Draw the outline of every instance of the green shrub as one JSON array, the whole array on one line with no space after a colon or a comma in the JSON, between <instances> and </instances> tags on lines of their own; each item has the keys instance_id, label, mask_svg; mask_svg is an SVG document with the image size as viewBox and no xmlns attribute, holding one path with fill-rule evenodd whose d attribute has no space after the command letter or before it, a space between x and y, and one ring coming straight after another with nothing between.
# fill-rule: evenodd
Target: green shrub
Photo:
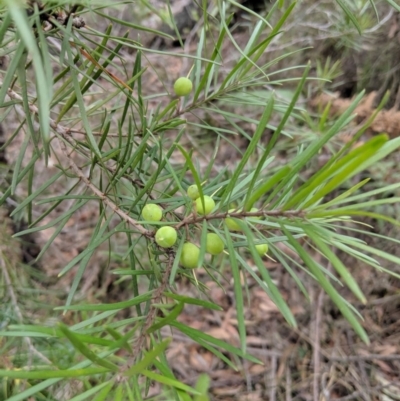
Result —
<instances>
[{"instance_id":1,"label":"green shrub","mask_svg":"<svg viewBox=\"0 0 400 401\"><path fill-rule=\"evenodd\" d=\"M5 146L21 141L10 175L3 179L0 204L13 203L12 217L25 220L29 227L16 233L17 238L52 227L55 231L43 246L38 261L72 218L96 201L99 215L87 246L61 270L59 277L75 271L63 306L51 305L60 321L62 312L70 311L77 320L72 325L30 321L29 314L8 320L3 312L0 337L6 340L1 352L7 352L19 338L25 337L31 356L9 351L7 369L1 370L3 400L53 399L59 388L73 380L71 400L140 400L151 381L159 382L174 400L208 399L201 384L194 389L176 379L164 354L171 339L162 339L160 331L163 326L172 326L231 365L226 353L256 361L247 351L242 277L251 276L273 301L291 327L296 327L296 320L261 258L266 251L288 271L307 298L307 293L296 272L304 268L327 294L363 341L369 342L357 311L337 291L338 282L348 287L361 302L367 302L352 274L335 253L338 248L380 270L374 255L399 264L399 259L338 231L354 219L369 217L398 224L395 220L370 209L387 201L372 198L388 188L365 192L360 191L367 180L354 183L344 192L340 187L400 147L400 138L390 139L383 133L356 147L352 147L372 122L368 121L341 150L331 145L335 136L351 124L354 111L364 94L356 96L347 111L333 120L326 110L315 123L320 132L303 141L297 131L285 129L289 120L291 127L300 127L316 118L299 106L299 98L306 93L310 65L297 67L297 80L279 80L278 62L292 55L283 53L279 58L264 60L264 53L285 27L286 21L297 5L278 0L265 18L258 16L251 36L240 51L229 31L231 16L229 3L219 2L210 19L205 9L197 32L199 44L195 54L174 53L175 57L186 57L189 71L180 71L193 82L192 92L179 99L172 86L177 77L165 76L158 93L150 92L148 71L153 67L146 59L151 50L124 34L115 33L112 24L101 31L83 24L89 14L146 32L150 30L107 14L107 9L92 2L45 2L22 8L12 0L5 0L0 7L0 53L9 57L8 68L0 73L0 105L6 118L20 119ZM190 267L203 266L213 281L228 267L233 278L240 343L238 348L177 321L186 303L202 308L221 309L206 299L194 271L180 267L188 242L197 244L195 261L184 262ZM117 239L122 267L112 272L122 280L130 277L127 299L116 303L100 303L77 297L84 273L91 270L91 258L104 243L109 243L111 258ZM174 283L182 277L187 277L199 295L196 299L179 294ZM20 304L6 265L2 264L4 292L13 291L11 306L18 309ZM217 166L219 151L224 147L241 155L229 165ZM213 256L206 254L210 233L224 239ZM319 154L328 148L332 154L321 168L310 170ZM142 214L145 205L156 203L163 211L153 218L144 213L145 223ZM234 64L222 58L227 43L238 50ZM177 230L177 241L166 242L155 233ZM292 157L286 160L278 157L283 144L291 147ZM235 137L248 141L245 150L237 149ZM70 206L55 218L52 213L65 202ZM171 60L169 52L153 52L162 60ZM356 17L345 9L347 17L357 25ZM124 54L134 55L131 63L124 60ZM129 308L130 318L118 314ZM19 392L18 379L27 383ZM199 164L205 154L208 163ZM212 198L216 205L205 205ZM51 162L54 170L44 168ZM287 254L281 244L293 252Z\"/></svg>"}]
</instances>

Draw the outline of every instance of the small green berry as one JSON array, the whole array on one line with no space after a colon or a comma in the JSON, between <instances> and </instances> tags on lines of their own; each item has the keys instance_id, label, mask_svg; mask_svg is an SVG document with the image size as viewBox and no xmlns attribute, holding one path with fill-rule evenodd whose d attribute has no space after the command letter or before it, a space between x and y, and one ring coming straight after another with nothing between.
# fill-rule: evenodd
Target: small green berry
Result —
<instances>
[{"instance_id":1,"label":"small green berry","mask_svg":"<svg viewBox=\"0 0 400 401\"><path fill-rule=\"evenodd\" d=\"M182 252L180 258L180 263L183 267L192 269L197 267L200 253L200 249L194 244L189 242L187 242L183 245Z\"/></svg>"},{"instance_id":2,"label":"small green berry","mask_svg":"<svg viewBox=\"0 0 400 401\"><path fill-rule=\"evenodd\" d=\"M268 251L269 247L268 244L258 244L254 246L256 247L256 249L260 256L261 256L265 255Z\"/></svg>"},{"instance_id":3,"label":"small green berry","mask_svg":"<svg viewBox=\"0 0 400 401\"><path fill-rule=\"evenodd\" d=\"M156 222L161 220L162 216L162 211L161 207L155 204L146 204L142 210L142 216L145 221L149 221Z\"/></svg>"},{"instance_id":4,"label":"small green berry","mask_svg":"<svg viewBox=\"0 0 400 401\"><path fill-rule=\"evenodd\" d=\"M224 249L224 244L220 237L217 234L213 233L208 233L206 237L206 250L209 254L213 255L217 255L221 253Z\"/></svg>"},{"instance_id":5,"label":"small green berry","mask_svg":"<svg viewBox=\"0 0 400 401\"><path fill-rule=\"evenodd\" d=\"M214 208L215 207L215 203L213 199L209 196L204 195L204 208L203 205L202 200L201 198L197 198L196 201L196 205L197 213L201 215L206 215L210 213Z\"/></svg>"},{"instance_id":6,"label":"small green berry","mask_svg":"<svg viewBox=\"0 0 400 401\"><path fill-rule=\"evenodd\" d=\"M193 85L191 80L185 77L180 77L175 81L174 86L174 90L177 96L185 96L189 94L192 91Z\"/></svg>"},{"instance_id":7,"label":"small green berry","mask_svg":"<svg viewBox=\"0 0 400 401\"><path fill-rule=\"evenodd\" d=\"M196 200L200 195L199 190L197 186L197 185L194 184L188 187L187 194L192 200Z\"/></svg>"},{"instance_id":8,"label":"small green berry","mask_svg":"<svg viewBox=\"0 0 400 401\"><path fill-rule=\"evenodd\" d=\"M168 226L164 226L157 230L155 237L155 240L159 246L165 248L169 248L173 246L176 242L177 238L177 231L172 227Z\"/></svg>"},{"instance_id":9,"label":"small green berry","mask_svg":"<svg viewBox=\"0 0 400 401\"><path fill-rule=\"evenodd\" d=\"M229 230L234 231L241 231L241 229L237 222L233 219L228 217L226 218L225 219L225 223L227 226ZM229 212L228 213L235 211L235 209L231 209L227 211Z\"/></svg>"}]
</instances>

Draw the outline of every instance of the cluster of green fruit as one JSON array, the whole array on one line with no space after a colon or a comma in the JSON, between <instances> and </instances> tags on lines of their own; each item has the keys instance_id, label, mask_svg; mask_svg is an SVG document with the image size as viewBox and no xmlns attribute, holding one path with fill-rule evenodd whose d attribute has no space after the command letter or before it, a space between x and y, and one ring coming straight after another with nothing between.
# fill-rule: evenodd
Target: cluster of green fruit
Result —
<instances>
[{"instance_id":1,"label":"cluster of green fruit","mask_svg":"<svg viewBox=\"0 0 400 401\"><path fill-rule=\"evenodd\" d=\"M192 185L187 189L187 194L195 203L196 212L200 215L208 215L215 207L215 203L212 197L206 195L201 198L197 185ZM200 250L198 246L190 242L186 242L183 246L180 258L180 264L186 268L193 268L197 267L200 254ZM158 245L163 248L170 248L174 246L178 237L176 229L170 226L163 226L156 231L155 240ZM223 252L224 248L224 243L220 237L214 233L208 233L206 237L206 252L214 256ZM146 222L159 222L162 218L162 208L156 204L146 204L142 211L142 216ZM185 77L179 77L174 84L174 91L177 96L187 96L193 90L193 84L191 80ZM225 221L228 228L233 231L241 231L239 226L232 218L226 218ZM260 244L255 246L260 255L266 254L268 250L268 244ZM254 207L251 211L257 211ZM229 212L233 211L232 208Z\"/></svg>"},{"instance_id":2,"label":"cluster of green fruit","mask_svg":"<svg viewBox=\"0 0 400 401\"><path fill-rule=\"evenodd\" d=\"M200 253L200 250L198 246L190 242L186 242L183 246L180 258L180 264L184 267L189 268L193 268L197 267ZM176 229L170 226L163 226L156 231L155 240L158 245L163 248L169 248L175 245L177 238L177 233ZM206 252L212 255L217 255L224 251L224 243L218 235L214 233L208 233L206 239ZM146 221L153 222L161 221L162 215L162 209L157 204L146 204L142 211L142 216ZM201 201L196 203L198 213L202 215L209 214L216 204L210 196L204 196L204 207Z\"/></svg>"},{"instance_id":3,"label":"cluster of green fruit","mask_svg":"<svg viewBox=\"0 0 400 401\"><path fill-rule=\"evenodd\" d=\"M215 201L209 196L205 195L201 198L197 185L192 185L187 189L187 194L194 202L196 211L200 215L207 215L211 213L215 207ZM198 246L190 242L186 242L183 246L180 258L180 264L186 268L197 268L200 254L200 250ZM156 231L155 240L158 245L163 248L169 248L174 246L178 237L176 229L170 226L163 226ZM224 248L224 243L220 237L214 233L208 233L206 237L206 252L214 256L223 252ZM159 222L162 218L162 208L158 205L153 203L145 205L142 211L142 216L145 221L150 222ZM226 217L225 222L228 228L233 231L240 231L239 225L232 218ZM256 244L257 252L261 255L265 255L268 251L268 244ZM255 212L258 210L254 208L250 211ZM234 210L231 208L230 212Z\"/></svg>"}]
</instances>

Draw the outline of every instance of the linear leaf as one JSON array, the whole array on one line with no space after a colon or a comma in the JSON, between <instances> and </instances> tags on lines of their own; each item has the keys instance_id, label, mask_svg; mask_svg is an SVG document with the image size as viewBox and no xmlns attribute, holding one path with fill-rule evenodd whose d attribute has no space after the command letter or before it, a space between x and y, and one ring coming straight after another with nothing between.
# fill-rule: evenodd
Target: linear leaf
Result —
<instances>
[{"instance_id":1,"label":"linear leaf","mask_svg":"<svg viewBox=\"0 0 400 401\"><path fill-rule=\"evenodd\" d=\"M79 353L80 353L95 364L99 365L109 370L114 371L118 371L118 366L108 360L103 359L101 358L87 347L84 343L80 341L78 337L63 324L59 323L58 326L61 331Z\"/></svg>"},{"instance_id":2,"label":"linear leaf","mask_svg":"<svg viewBox=\"0 0 400 401\"><path fill-rule=\"evenodd\" d=\"M233 244L231 236L228 227L224 225L226 243L229 256L231 270L234 283L234 288L235 300L237 315L238 326L241 349L244 352L246 352L246 328L244 316L245 316L244 309L243 292L241 282L241 278L239 266L237 261Z\"/></svg>"},{"instance_id":3,"label":"linear leaf","mask_svg":"<svg viewBox=\"0 0 400 401\"><path fill-rule=\"evenodd\" d=\"M189 393L199 395L197 394L201 394L196 390L174 379L152 372L145 370L141 372L141 373L151 379L165 385L189 392Z\"/></svg>"},{"instance_id":4,"label":"linear leaf","mask_svg":"<svg viewBox=\"0 0 400 401\"><path fill-rule=\"evenodd\" d=\"M110 370L106 368L87 368L85 369L57 370L23 371L25 370L0 370L0 377L3 377L17 379L28 379L41 380L53 378L68 378L86 376L92 376L97 374L101 374L109 372Z\"/></svg>"},{"instance_id":5,"label":"linear leaf","mask_svg":"<svg viewBox=\"0 0 400 401\"><path fill-rule=\"evenodd\" d=\"M164 295L168 297L169 298L188 304L202 306L202 307L218 311L222 311L223 309L218 305L212 302L189 297L176 294L168 292L164 292Z\"/></svg>"},{"instance_id":6,"label":"linear leaf","mask_svg":"<svg viewBox=\"0 0 400 401\"><path fill-rule=\"evenodd\" d=\"M184 306L184 302L180 302L167 316L151 326L147 331L148 334L152 333L158 330L167 325L171 322L177 319L177 318L183 310Z\"/></svg>"},{"instance_id":7,"label":"linear leaf","mask_svg":"<svg viewBox=\"0 0 400 401\"><path fill-rule=\"evenodd\" d=\"M151 299L153 292L151 291L127 301L113 303L111 304L98 304L76 305L64 306L53 308L56 310L64 310L87 311L107 311L127 308L147 301Z\"/></svg>"},{"instance_id":8,"label":"linear leaf","mask_svg":"<svg viewBox=\"0 0 400 401\"><path fill-rule=\"evenodd\" d=\"M351 325L360 338L367 344L369 344L369 339L367 334L352 311L324 274L311 257L282 224L282 229L287 237L289 242L293 247L322 287L336 305L342 314Z\"/></svg>"},{"instance_id":9,"label":"linear leaf","mask_svg":"<svg viewBox=\"0 0 400 401\"><path fill-rule=\"evenodd\" d=\"M151 351L147 352L142 360L124 372L124 375L129 376L140 374L144 374L143 372L160 354L164 352L170 343L172 339L171 338L167 338L156 346Z\"/></svg>"}]
</instances>

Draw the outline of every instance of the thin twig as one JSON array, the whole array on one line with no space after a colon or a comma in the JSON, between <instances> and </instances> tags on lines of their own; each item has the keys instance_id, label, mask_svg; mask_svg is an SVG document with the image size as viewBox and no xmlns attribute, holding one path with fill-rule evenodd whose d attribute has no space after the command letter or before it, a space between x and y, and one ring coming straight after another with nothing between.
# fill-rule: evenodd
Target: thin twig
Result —
<instances>
[{"instance_id":1,"label":"thin twig","mask_svg":"<svg viewBox=\"0 0 400 401\"><path fill-rule=\"evenodd\" d=\"M276 385L277 387L276 372L278 363L278 359L274 354L271 358L271 366L270 387L270 392L269 397L270 401L276 401Z\"/></svg>"},{"instance_id":2,"label":"thin twig","mask_svg":"<svg viewBox=\"0 0 400 401\"><path fill-rule=\"evenodd\" d=\"M314 326L314 336L313 359L314 368L313 383L313 397L314 401L318 401L320 397L319 394L320 393L319 384L321 372L320 371L321 367L320 336L320 327L322 315L322 309L325 291L321 289L318 295L316 306L315 319Z\"/></svg>"},{"instance_id":3,"label":"thin twig","mask_svg":"<svg viewBox=\"0 0 400 401\"><path fill-rule=\"evenodd\" d=\"M285 211L279 210L260 210L256 212L247 212L243 211L233 212L224 212L207 215L197 215L193 213L188 216L175 226L176 230L184 226L200 223L205 220L224 219L227 217L239 218L240 219L247 217L284 217L291 218L300 217L304 218L305 212L301 210L289 210Z\"/></svg>"},{"instance_id":4,"label":"thin twig","mask_svg":"<svg viewBox=\"0 0 400 401\"><path fill-rule=\"evenodd\" d=\"M286 401L292 401L292 379L290 370L289 366L286 366L286 375L285 398Z\"/></svg>"},{"instance_id":5,"label":"thin twig","mask_svg":"<svg viewBox=\"0 0 400 401\"><path fill-rule=\"evenodd\" d=\"M347 362L368 361L372 360L391 361L396 361L400 360L400 354L391 355L369 354L367 355L353 355L341 357L335 356L330 356L328 357L330 361L339 362Z\"/></svg>"},{"instance_id":6,"label":"thin twig","mask_svg":"<svg viewBox=\"0 0 400 401\"><path fill-rule=\"evenodd\" d=\"M151 305L147 315L144 323L141 329L140 334L137 340L133 349L132 355L124 366L120 371L120 376L133 365L143 350L147 336L147 330L151 327L155 320L157 314L158 308L153 305L161 303L162 293L166 290L174 261L175 257L175 252L168 248L167 253L168 257L165 270L162 276L161 283L155 291L151 301ZM122 379L121 377L118 381Z\"/></svg>"},{"instance_id":7,"label":"thin twig","mask_svg":"<svg viewBox=\"0 0 400 401\"><path fill-rule=\"evenodd\" d=\"M134 219L117 206L114 202L109 199L106 194L101 191L84 175L82 171L75 163L68 152L68 149L63 141L60 141L61 147L64 154L68 159L70 167L74 172L85 184L92 192L96 195L110 208L117 214L126 222L133 226L138 232L147 237L150 238L154 236L154 232L147 230Z\"/></svg>"}]
</instances>

